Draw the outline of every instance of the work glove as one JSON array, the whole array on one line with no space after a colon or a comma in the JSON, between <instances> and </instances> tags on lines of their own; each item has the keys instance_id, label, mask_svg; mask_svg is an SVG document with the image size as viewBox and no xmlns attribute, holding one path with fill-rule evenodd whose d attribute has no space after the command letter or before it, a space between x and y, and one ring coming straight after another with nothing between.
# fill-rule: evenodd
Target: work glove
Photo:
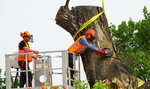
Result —
<instances>
[{"instance_id":1,"label":"work glove","mask_svg":"<svg viewBox=\"0 0 150 89\"><path fill-rule=\"evenodd\" d=\"M101 49L97 49L99 50L96 50L96 52L101 53L105 52Z\"/></svg>"}]
</instances>

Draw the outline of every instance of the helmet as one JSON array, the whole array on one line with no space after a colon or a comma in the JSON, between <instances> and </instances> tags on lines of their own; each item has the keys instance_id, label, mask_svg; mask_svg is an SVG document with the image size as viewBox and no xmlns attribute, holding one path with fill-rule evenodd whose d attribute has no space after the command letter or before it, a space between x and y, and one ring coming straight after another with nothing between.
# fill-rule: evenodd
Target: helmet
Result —
<instances>
[{"instance_id":1,"label":"helmet","mask_svg":"<svg viewBox=\"0 0 150 89\"><path fill-rule=\"evenodd\" d=\"M20 36L22 36L20 37L31 36L29 32L27 31L26 31L22 33L21 31Z\"/></svg>"},{"instance_id":2,"label":"helmet","mask_svg":"<svg viewBox=\"0 0 150 89\"><path fill-rule=\"evenodd\" d=\"M92 29L88 29L85 34L88 35L92 35L90 36L95 37L95 31Z\"/></svg>"}]
</instances>

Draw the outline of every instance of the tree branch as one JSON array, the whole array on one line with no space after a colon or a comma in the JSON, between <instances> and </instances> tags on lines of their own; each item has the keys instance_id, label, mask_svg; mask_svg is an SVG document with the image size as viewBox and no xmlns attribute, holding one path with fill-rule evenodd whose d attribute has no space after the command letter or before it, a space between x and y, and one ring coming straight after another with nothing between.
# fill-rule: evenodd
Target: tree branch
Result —
<instances>
[{"instance_id":1,"label":"tree branch","mask_svg":"<svg viewBox=\"0 0 150 89\"><path fill-rule=\"evenodd\" d=\"M66 6L68 8L70 0L66 0L65 8Z\"/></svg>"}]
</instances>

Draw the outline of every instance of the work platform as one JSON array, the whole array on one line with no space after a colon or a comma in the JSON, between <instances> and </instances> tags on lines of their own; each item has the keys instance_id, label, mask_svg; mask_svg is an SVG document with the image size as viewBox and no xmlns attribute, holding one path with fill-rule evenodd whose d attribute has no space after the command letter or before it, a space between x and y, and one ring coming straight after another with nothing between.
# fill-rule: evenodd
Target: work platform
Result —
<instances>
[{"instance_id":1,"label":"work platform","mask_svg":"<svg viewBox=\"0 0 150 89\"><path fill-rule=\"evenodd\" d=\"M29 70L26 65L26 70L23 70L25 71L19 69L17 57L20 55L30 54L34 54L32 53L27 53L17 54L19 53L11 54L7 54L5 55L6 73L6 89L74 89L71 83L73 81L81 80L80 79L80 57L77 55L69 52L65 50L60 50L62 51L52 51L40 52L39 55L42 55L39 58L33 59L29 66L30 66L30 70ZM25 85L24 88L19 88L19 86L17 84L19 80L19 76L21 72L26 72L26 76L27 76L26 80L28 83L28 72L31 71L33 75L32 86L33 87L28 87L28 84ZM71 68L67 65L69 65L68 57L70 53L71 54L73 55L72 61L73 59L73 68ZM71 77L70 70L74 71L73 79L71 79ZM16 85L14 84L15 82L16 84ZM27 66L27 63L26 64Z\"/></svg>"}]
</instances>

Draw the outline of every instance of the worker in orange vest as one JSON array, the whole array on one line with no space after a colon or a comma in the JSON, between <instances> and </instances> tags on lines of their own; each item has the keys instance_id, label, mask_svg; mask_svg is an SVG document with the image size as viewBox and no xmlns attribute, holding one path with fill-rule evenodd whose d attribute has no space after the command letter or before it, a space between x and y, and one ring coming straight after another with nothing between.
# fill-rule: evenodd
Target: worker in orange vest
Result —
<instances>
[{"instance_id":1,"label":"worker in orange vest","mask_svg":"<svg viewBox=\"0 0 150 89\"><path fill-rule=\"evenodd\" d=\"M27 62L27 66L28 70L30 70L29 65L29 64L32 60L32 58L36 58L40 55L36 55L40 52L39 51L31 49L30 48L29 44L28 43L31 39L32 35L29 35L31 34L27 31L26 31L22 33L21 31L20 36L24 39L19 43L18 48L18 52L21 53L27 53L32 52L36 54L20 54L18 57L18 65L19 65L21 70L26 70L26 64ZM25 82L26 84L26 77L27 79L26 74L26 72L21 72L20 75L20 82L19 86L20 88L24 87ZM29 71L28 74L28 87L32 87L32 75L31 71Z\"/></svg>"},{"instance_id":2,"label":"worker in orange vest","mask_svg":"<svg viewBox=\"0 0 150 89\"><path fill-rule=\"evenodd\" d=\"M85 35L79 37L68 49L68 51L69 51L76 54L81 54L87 49L85 48L90 48L90 49L95 51L99 53L103 53L103 50L99 48L95 47L97 46L92 45L92 42L95 38L95 31L94 30L90 28L91 29L88 29L85 33ZM69 67L73 68L73 60L72 62L73 55L71 54L69 54ZM71 72L71 78L73 78L73 76L74 72L72 70Z\"/></svg>"},{"instance_id":3,"label":"worker in orange vest","mask_svg":"<svg viewBox=\"0 0 150 89\"><path fill-rule=\"evenodd\" d=\"M84 52L86 48L89 48L95 51L101 52L104 50L101 50L95 46L91 44L93 43L92 42L95 38L95 31L92 29L88 29L85 34L85 35L79 37L68 49L69 51L77 54L80 54Z\"/></svg>"}]
</instances>

